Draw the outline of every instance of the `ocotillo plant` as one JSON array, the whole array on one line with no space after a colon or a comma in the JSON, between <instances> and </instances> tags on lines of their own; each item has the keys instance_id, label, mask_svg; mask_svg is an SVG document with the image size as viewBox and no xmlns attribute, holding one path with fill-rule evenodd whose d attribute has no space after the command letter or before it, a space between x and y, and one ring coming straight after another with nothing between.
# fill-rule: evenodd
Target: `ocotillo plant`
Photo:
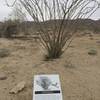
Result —
<instances>
[{"instance_id":1,"label":"ocotillo plant","mask_svg":"<svg viewBox=\"0 0 100 100\"><path fill-rule=\"evenodd\" d=\"M40 39L43 46L46 49L47 53L46 58L51 59L59 58L64 52L64 48L66 47L66 43L68 43L67 47L68 47L72 40L73 34L75 33L76 29L75 27L74 30L74 31L69 32L69 28L71 29L75 22L76 23L78 22L74 21L70 24L70 21L68 20L80 19L85 18L89 18L99 7L99 5L98 0L19 0L19 1L22 5L27 11L31 16L33 19L39 26L40 35L41 39ZM49 26L47 25L47 21L52 21L54 22L50 25ZM47 27L49 27L52 32L48 31ZM68 40L72 39L71 40L71 41Z\"/></svg>"}]
</instances>

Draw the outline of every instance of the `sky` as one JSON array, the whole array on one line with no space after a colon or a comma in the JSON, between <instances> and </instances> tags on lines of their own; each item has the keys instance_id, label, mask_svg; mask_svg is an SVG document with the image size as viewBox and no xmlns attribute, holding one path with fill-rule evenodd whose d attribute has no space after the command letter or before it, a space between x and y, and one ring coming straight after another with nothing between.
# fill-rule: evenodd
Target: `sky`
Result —
<instances>
[{"instance_id":1,"label":"sky","mask_svg":"<svg viewBox=\"0 0 100 100\"><path fill-rule=\"evenodd\" d=\"M12 10L12 8L7 7L6 2L5 4L5 0L0 0L0 21L5 20L8 15L9 15Z\"/></svg>"},{"instance_id":2,"label":"sky","mask_svg":"<svg viewBox=\"0 0 100 100\"><path fill-rule=\"evenodd\" d=\"M5 4L5 0L0 0L0 21L2 21L6 20L10 13L11 13L12 9L12 7L7 7L6 2ZM100 9L99 9L89 18L96 20L100 19ZM11 3L11 2L10 1L10 3ZM30 19L30 18L29 17L29 19Z\"/></svg>"}]
</instances>

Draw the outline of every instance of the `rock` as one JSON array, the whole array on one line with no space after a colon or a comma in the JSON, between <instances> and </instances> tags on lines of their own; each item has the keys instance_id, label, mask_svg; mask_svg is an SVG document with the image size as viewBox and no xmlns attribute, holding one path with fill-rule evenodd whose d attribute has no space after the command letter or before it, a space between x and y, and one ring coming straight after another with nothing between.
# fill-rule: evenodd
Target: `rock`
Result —
<instances>
[{"instance_id":1,"label":"rock","mask_svg":"<svg viewBox=\"0 0 100 100\"><path fill-rule=\"evenodd\" d=\"M0 80L6 80L7 78L6 74L2 73L0 73Z\"/></svg>"},{"instance_id":2,"label":"rock","mask_svg":"<svg viewBox=\"0 0 100 100\"><path fill-rule=\"evenodd\" d=\"M100 44L100 41L96 41L96 43Z\"/></svg>"},{"instance_id":3,"label":"rock","mask_svg":"<svg viewBox=\"0 0 100 100\"><path fill-rule=\"evenodd\" d=\"M90 55L97 55L97 50L92 49L87 53Z\"/></svg>"},{"instance_id":4,"label":"rock","mask_svg":"<svg viewBox=\"0 0 100 100\"><path fill-rule=\"evenodd\" d=\"M3 57L7 57L9 54L9 50L7 49L0 49L0 57L2 58Z\"/></svg>"},{"instance_id":5,"label":"rock","mask_svg":"<svg viewBox=\"0 0 100 100\"><path fill-rule=\"evenodd\" d=\"M9 93L12 94L16 94L21 91L23 91L24 87L25 89L26 82L23 81L19 83L13 88L11 90Z\"/></svg>"}]
</instances>

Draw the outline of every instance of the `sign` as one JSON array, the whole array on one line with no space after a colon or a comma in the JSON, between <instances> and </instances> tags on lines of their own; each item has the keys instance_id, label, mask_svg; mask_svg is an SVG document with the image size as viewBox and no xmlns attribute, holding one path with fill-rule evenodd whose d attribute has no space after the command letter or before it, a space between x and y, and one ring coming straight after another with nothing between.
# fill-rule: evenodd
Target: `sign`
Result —
<instances>
[{"instance_id":1,"label":"sign","mask_svg":"<svg viewBox=\"0 0 100 100\"><path fill-rule=\"evenodd\" d=\"M59 77L59 75L35 75L34 78L34 87L33 96L33 100L62 100L62 94L60 82Z\"/></svg>"}]
</instances>

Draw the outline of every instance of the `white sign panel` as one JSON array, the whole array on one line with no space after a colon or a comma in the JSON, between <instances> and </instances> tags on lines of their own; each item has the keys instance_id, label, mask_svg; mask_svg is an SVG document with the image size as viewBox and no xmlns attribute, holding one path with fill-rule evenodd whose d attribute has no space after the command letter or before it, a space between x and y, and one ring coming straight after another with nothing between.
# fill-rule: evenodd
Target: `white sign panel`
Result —
<instances>
[{"instance_id":1,"label":"white sign panel","mask_svg":"<svg viewBox=\"0 0 100 100\"><path fill-rule=\"evenodd\" d=\"M62 94L60 82L59 77L59 75L35 75L34 78L34 87L33 96L33 100L62 100Z\"/></svg>"}]
</instances>

